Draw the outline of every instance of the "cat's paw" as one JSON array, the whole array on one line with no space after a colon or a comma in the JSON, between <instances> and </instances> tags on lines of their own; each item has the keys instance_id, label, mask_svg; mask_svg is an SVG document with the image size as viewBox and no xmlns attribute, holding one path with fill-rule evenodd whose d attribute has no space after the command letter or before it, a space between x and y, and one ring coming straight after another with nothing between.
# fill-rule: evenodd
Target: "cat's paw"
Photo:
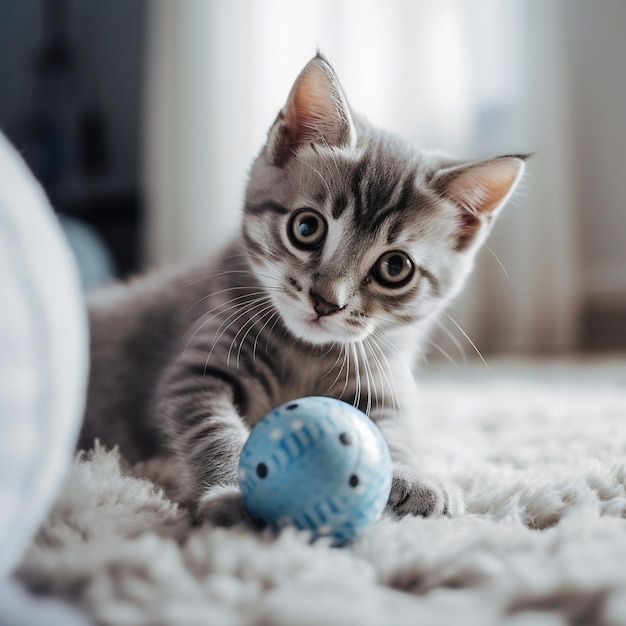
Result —
<instances>
[{"instance_id":1,"label":"cat's paw","mask_svg":"<svg viewBox=\"0 0 626 626\"><path fill-rule=\"evenodd\" d=\"M258 528L258 525L249 514L245 508L241 492L236 486L217 486L208 490L198 501L192 513L192 520L194 524L208 523L222 527L232 527L238 525L244 525L251 528Z\"/></svg>"},{"instance_id":2,"label":"cat's paw","mask_svg":"<svg viewBox=\"0 0 626 626\"><path fill-rule=\"evenodd\" d=\"M408 515L415 516L455 516L461 514L464 510L464 503L461 491L458 486L430 478L418 477L407 474L394 474L392 481L392 487L386 510L394 516L400 518Z\"/></svg>"}]
</instances>

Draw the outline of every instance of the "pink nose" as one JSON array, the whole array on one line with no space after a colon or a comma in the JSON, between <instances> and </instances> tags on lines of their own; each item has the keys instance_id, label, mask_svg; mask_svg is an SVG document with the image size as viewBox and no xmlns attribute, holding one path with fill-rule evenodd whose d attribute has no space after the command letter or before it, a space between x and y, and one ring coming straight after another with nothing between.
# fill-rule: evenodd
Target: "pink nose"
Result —
<instances>
[{"instance_id":1,"label":"pink nose","mask_svg":"<svg viewBox=\"0 0 626 626\"><path fill-rule=\"evenodd\" d=\"M313 303L313 307L315 311L319 317L328 316L333 314L342 309L342 307L334 303L328 301L318 294L311 289L310 294Z\"/></svg>"}]
</instances>

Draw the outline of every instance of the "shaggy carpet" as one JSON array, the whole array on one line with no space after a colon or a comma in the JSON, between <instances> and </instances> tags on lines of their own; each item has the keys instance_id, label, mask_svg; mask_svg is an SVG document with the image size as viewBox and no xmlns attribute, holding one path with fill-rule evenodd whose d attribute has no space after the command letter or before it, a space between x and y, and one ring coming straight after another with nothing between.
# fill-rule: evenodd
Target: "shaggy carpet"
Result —
<instances>
[{"instance_id":1,"label":"shaggy carpet","mask_svg":"<svg viewBox=\"0 0 626 626\"><path fill-rule=\"evenodd\" d=\"M415 443L427 469L446 474L464 489L468 511L458 518L381 520L348 547L333 548L321 541L310 546L304 534L289 530L276 537L261 533L190 526L185 513L168 498L171 467L162 461L128 469L115 451L100 450L77 459L65 491L25 557L16 577L36 596L55 597L79 609L93 623L107 625L244 625L267 626L466 624L495 625L626 624L626 365L615 360L592 363L497 362L488 370L481 366L464 366L455 374L437 367L420 377L422 393L421 438Z\"/></svg>"}]
</instances>

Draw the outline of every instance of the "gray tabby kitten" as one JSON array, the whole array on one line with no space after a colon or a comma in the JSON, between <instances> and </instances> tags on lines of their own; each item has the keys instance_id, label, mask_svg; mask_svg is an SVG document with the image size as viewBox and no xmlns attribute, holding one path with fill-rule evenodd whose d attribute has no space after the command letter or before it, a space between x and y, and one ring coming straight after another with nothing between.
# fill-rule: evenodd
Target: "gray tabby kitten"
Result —
<instances>
[{"instance_id":1,"label":"gray tabby kitten","mask_svg":"<svg viewBox=\"0 0 626 626\"><path fill-rule=\"evenodd\" d=\"M273 407L302 395L327 395L358 405L382 429L394 459L394 478L387 510L396 515L454 514L463 509L460 494L442 482L424 475L410 447L418 411L410 365L436 318L462 286L496 215L523 174L524 156L506 156L472 163L412 149L353 114L331 65L319 54L300 73L251 170L240 236L209 263L183 272L152 276L104 291L91 302L92 362L87 411L79 445L89 447L96 437L109 446L118 445L131 462L161 454L173 454L179 466L179 483L198 518L229 525L244 517L237 485L238 456L251 427Z\"/></svg>"}]
</instances>

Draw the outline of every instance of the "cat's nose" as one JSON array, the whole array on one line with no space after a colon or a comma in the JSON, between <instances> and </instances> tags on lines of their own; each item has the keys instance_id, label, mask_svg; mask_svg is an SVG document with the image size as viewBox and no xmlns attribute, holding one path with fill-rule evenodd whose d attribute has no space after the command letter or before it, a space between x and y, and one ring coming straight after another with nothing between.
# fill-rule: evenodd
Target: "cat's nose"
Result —
<instances>
[{"instance_id":1,"label":"cat's nose","mask_svg":"<svg viewBox=\"0 0 626 626\"><path fill-rule=\"evenodd\" d=\"M313 307L315 311L319 317L328 316L340 311L343 307L335 303L329 301L324 298L319 294L312 290L311 289L310 294L313 303Z\"/></svg>"}]
</instances>

